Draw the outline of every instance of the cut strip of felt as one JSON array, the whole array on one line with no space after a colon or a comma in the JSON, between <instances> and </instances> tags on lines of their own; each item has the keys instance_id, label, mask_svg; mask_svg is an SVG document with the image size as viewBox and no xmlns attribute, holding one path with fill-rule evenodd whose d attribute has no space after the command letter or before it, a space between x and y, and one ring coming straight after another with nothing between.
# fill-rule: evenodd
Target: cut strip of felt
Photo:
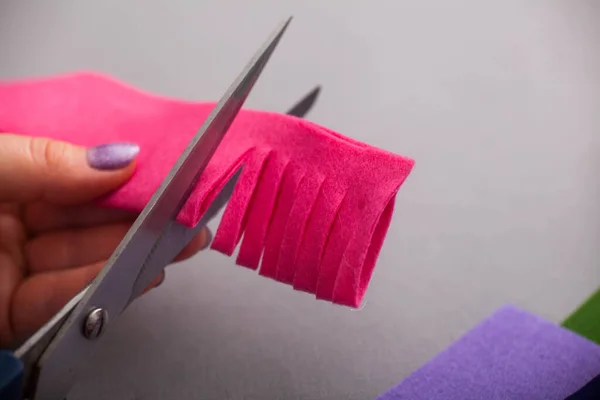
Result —
<instances>
[{"instance_id":1,"label":"cut strip of felt","mask_svg":"<svg viewBox=\"0 0 600 400\"><path fill-rule=\"evenodd\" d=\"M600 373L600 346L572 332L529 313L507 305L497 311L433 359L410 375L395 387L380 396L378 400L552 400L562 400L579 390Z\"/></svg>"},{"instance_id":2,"label":"cut strip of felt","mask_svg":"<svg viewBox=\"0 0 600 400\"><path fill-rule=\"evenodd\" d=\"M585 337L594 342L600 344L600 290L598 290L587 299L567 318L563 321L562 326Z\"/></svg>"},{"instance_id":3,"label":"cut strip of felt","mask_svg":"<svg viewBox=\"0 0 600 400\"><path fill-rule=\"evenodd\" d=\"M413 167L413 160L343 136L322 126L289 115L244 109L237 117L177 218L178 223L195 227L218 191L242 164L243 171L214 237L212 248L230 256L241 241L237 263L295 288L315 294L317 298L352 307L359 307L366 290L391 220L397 192ZM62 140L80 145L89 146L118 141L134 142L141 146L134 175L126 184L99 201L100 205L140 212L147 203L190 140L214 107L215 103L192 102L158 96L147 93L97 73L84 72L52 77L0 82L0 131Z\"/></svg>"}]
</instances>

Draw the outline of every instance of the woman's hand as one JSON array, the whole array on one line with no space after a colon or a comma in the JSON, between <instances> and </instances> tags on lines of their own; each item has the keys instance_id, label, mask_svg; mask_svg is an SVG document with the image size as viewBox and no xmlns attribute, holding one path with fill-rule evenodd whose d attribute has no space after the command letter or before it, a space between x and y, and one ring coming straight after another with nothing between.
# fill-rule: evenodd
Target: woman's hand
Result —
<instances>
[{"instance_id":1,"label":"woman's hand","mask_svg":"<svg viewBox=\"0 0 600 400\"><path fill-rule=\"evenodd\" d=\"M138 147L132 144L111 144L88 149L61 142L8 134L0 134L0 348L30 335L45 323L94 278L124 236L137 215L118 210L95 207L89 204L96 198L122 185L133 173ZM205 228L174 261L185 260L209 244L210 234ZM147 290L157 287L165 277L161 273Z\"/></svg>"}]
</instances>

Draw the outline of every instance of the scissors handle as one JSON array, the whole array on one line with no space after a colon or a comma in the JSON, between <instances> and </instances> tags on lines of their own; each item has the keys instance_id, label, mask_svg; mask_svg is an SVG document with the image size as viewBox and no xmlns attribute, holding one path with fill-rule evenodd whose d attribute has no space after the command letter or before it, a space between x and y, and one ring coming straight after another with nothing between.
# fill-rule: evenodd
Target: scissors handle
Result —
<instances>
[{"instance_id":1,"label":"scissors handle","mask_svg":"<svg viewBox=\"0 0 600 400\"><path fill-rule=\"evenodd\" d=\"M0 350L0 399L5 400L21 400L21 394L23 375L23 364L21 360L15 357L12 352L5 350Z\"/></svg>"}]
</instances>

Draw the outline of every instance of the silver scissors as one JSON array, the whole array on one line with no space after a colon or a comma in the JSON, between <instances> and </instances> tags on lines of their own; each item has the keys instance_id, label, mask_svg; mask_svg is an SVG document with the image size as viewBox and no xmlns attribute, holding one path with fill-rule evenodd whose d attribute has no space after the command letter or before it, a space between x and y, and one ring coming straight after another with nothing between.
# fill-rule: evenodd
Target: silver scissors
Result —
<instances>
[{"instance_id":1,"label":"silver scissors","mask_svg":"<svg viewBox=\"0 0 600 400\"><path fill-rule=\"evenodd\" d=\"M76 296L58 313L13 353L0 352L0 400L64 400L75 382L78 374L92 354L96 343L114 319L118 318L152 281L219 211L229 200L241 171L241 167L224 186L196 227L188 229L174 220L227 132L291 21L290 17L276 29L229 88L199 129L94 281ZM319 92L318 87L287 113L301 117L310 109Z\"/></svg>"}]
</instances>

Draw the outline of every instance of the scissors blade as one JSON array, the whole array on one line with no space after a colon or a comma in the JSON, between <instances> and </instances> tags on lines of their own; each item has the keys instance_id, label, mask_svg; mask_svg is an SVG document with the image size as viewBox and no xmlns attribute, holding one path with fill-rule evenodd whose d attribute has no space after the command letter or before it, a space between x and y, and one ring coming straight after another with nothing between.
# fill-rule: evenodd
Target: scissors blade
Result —
<instances>
[{"instance_id":1,"label":"scissors blade","mask_svg":"<svg viewBox=\"0 0 600 400\"><path fill-rule=\"evenodd\" d=\"M135 283L130 301L140 296L143 292L163 269L166 265L170 264L173 260L201 231L218 213L225 205L232 195L235 187L242 171L242 167L239 167L237 171L231 176L214 199L195 227L190 228L176 222L172 223L167 234L166 233L160 241L156 249L146 262L146 265Z\"/></svg>"},{"instance_id":2,"label":"scissors blade","mask_svg":"<svg viewBox=\"0 0 600 400\"><path fill-rule=\"evenodd\" d=\"M138 278L135 284L130 301L132 301L140 295L156 277L161 272L165 265L169 264L190 242L213 219L229 200L233 193L236 184L242 172L242 167L240 167L225 184L195 227L191 228L181 225L177 223L173 223L153 254L146 262L146 266ZM305 116L313 106L318 96L320 89L319 85L293 106L286 114L296 116L301 118Z\"/></svg>"},{"instance_id":3,"label":"scissors blade","mask_svg":"<svg viewBox=\"0 0 600 400\"><path fill-rule=\"evenodd\" d=\"M195 227L191 228L181 225L175 222L171 226L168 233L166 233L156 249L146 262L145 268L141 272L134 286L130 300L130 302L139 296L150 284L163 269L165 265L169 264L201 231L218 213L225 205L229 200L242 171L242 167L240 167L225 184L221 190L213 200L199 222ZM303 118L313 106L321 88L317 86L293 106L286 114Z\"/></svg>"},{"instance_id":4,"label":"scissors blade","mask_svg":"<svg viewBox=\"0 0 600 400\"><path fill-rule=\"evenodd\" d=\"M315 88L293 106L287 113L289 115L295 116L303 119L306 115L312 108L318 97L321 90L321 86L316 86Z\"/></svg>"},{"instance_id":5,"label":"scissors blade","mask_svg":"<svg viewBox=\"0 0 600 400\"><path fill-rule=\"evenodd\" d=\"M41 400L63 398L71 388L78 371L92 354L95 338L105 329L109 318L116 318L124 311L129 303L135 284L147 261L157 248L164 233L168 231L192 189L239 111L291 21L291 17L279 26L257 53L215 107L175 164L168 175L152 197L106 264L91 285L39 360L37 388L34 399Z\"/></svg>"}]
</instances>

